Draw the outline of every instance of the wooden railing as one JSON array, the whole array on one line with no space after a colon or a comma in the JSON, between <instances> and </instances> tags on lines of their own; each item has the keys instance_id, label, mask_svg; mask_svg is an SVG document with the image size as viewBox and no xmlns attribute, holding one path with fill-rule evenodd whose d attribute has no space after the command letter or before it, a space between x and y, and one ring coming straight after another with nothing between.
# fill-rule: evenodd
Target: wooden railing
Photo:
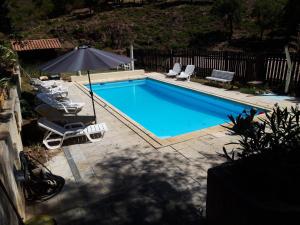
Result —
<instances>
[{"instance_id":1,"label":"wooden railing","mask_svg":"<svg viewBox=\"0 0 300 225\"><path fill-rule=\"evenodd\" d=\"M213 69L217 69L236 72L233 80L244 83L248 81L257 80L264 81L272 88L284 88L287 71L287 62L284 53L259 53L239 52L217 51L210 51L210 52L192 49L184 50L169 51L152 49L136 49L134 52L135 63L137 68L141 68L152 71L164 72L173 67L174 62L180 62L184 68L187 64L193 64L196 66L195 75L200 78L204 78L210 75ZM291 54L293 66L291 83L290 83L292 91L300 88L300 54Z\"/></svg>"}]
</instances>

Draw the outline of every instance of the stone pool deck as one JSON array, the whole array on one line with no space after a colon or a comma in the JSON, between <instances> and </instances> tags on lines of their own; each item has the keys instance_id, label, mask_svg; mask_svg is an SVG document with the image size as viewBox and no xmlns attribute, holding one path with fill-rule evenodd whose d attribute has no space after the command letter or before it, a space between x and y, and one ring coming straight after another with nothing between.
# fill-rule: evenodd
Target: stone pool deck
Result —
<instances>
[{"instance_id":1,"label":"stone pool deck","mask_svg":"<svg viewBox=\"0 0 300 225\"><path fill-rule=\"evenodd\" d=\"M236 136L230 136L224 127L219 126L199 132L176 138L162 144L158 144L141 131L101 102L97 101L96 108L98 121L106 123L109 130L101 141L97 143L80 143L64 146L63 151L49 161L48 165L52 172L65 178L66 184L62 192L55 197L45 202L40 203L27 207L28 215L45 214L53 215L60 225L94 224L201 224L201 213L205 211L207 169L225 161L218 153L222 153L222 147L227 143L238 140ZM277 102L264 98L243 94L238 92L202 85L198 83L166 79L162 74L150 72L147 76L168 82L247 103L270 108ZM89 97L76 83L67 83L69 87L69 94L71 99L87 103L80 115L92 115L92 108ZM283 106L289 106L296 103L289 101L280 101L279 104Z\"/></svg>"}]
</instances>

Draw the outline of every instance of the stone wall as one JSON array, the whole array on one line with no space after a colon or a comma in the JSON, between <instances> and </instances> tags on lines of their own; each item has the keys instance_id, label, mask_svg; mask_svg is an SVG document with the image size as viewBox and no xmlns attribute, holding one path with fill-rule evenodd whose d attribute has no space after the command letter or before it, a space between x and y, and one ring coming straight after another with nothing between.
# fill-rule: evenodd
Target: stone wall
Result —
<instances>
[{"instance_id":1,"label":"stone wall","mask_svg":"<svg viewBox=\"0 0 300 225\"><path fill-rule=\"evenodd\" d=\"M19 99L16 89L11 89L9 98L6 102L3 110L0 114L0 179L9 195L10 199L12 200L22 218L26 217L25 216L25 204L22 189L19 182L16 179L16 171L20 169L19 152L23 150L23 147L20 134L22 125L22 119ZM17 217L6 196L0 187L0 224L7 225L17 225L18 223Z\"/></svg>"}]
</instances>

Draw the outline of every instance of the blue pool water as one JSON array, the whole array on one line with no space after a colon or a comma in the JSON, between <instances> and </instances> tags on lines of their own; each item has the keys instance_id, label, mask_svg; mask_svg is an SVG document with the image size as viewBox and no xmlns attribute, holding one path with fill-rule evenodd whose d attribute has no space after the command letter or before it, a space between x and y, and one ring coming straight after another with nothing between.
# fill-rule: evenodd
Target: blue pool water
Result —
<instances>
[{"instance_id":1,"label":"blue pool water","mask_svg":"<svg viewBox=\"0 0 300 225\"><path fill-rule=\"evenodd\" d=\"M173 85L151 79L103 83L97 83L92 85L93 92L108 102L160 138L167 138L194 131L229 122L228 115L232 114L237 115L245 109L249 110L251 106L241 104L228 100L209 95Z\"/></svg>"}]
</instances>

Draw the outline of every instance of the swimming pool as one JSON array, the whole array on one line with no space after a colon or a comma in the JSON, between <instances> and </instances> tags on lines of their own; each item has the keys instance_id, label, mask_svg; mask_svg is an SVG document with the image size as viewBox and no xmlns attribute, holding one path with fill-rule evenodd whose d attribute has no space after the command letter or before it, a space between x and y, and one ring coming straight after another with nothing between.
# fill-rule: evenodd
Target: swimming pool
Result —
<instances>
[{"instance_id":1,"label":"swimming pool","mask_svg":"<svg viewBox=\"0 0 300 225\"><path fill-rule=\"evenodd\" d=\"M228 115L237 115L245 109L248 110L252 108L252 106L242 104L221 98L195 91L174 85L147 78L146 79L123 81L118 82L98 83L92 84L92 88L93 92L135 121L151 132L159 138L167 138L218 125L229 122ZM90 86L86 85L87 89Z\"/></svg>"}]
</instances>

